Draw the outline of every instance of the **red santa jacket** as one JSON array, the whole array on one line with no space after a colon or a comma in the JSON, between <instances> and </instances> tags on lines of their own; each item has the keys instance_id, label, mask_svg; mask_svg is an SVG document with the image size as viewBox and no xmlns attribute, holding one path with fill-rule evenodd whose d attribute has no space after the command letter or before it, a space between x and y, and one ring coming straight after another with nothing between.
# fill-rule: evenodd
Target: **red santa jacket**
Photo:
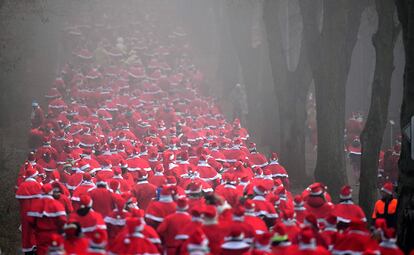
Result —
<instances>
[{"instance_id":1,"label":"red santa jacket","mask_svg":"<svg viewBox=\"0 0 414 255\"><path fill-rule=\"evenodd\" d=\"M112 212L115 207L115 198L114 193L111 192L111 191L104 187L98 187L93 189L88 192L93 202L93 210L99 213L104 217L108 215Z\"/></svg>"},{"instance_id":2,"label":"red santa jacket","mask_svg":"<svg viewBox=\"0 0 414 255\"><path fill-rule=\"evenodd\" d=\"M148 181L139 181L134 187L132 191L132 193L136 198L140 209L146 210L150 202L156 195L156 191L157 187L152 184L148 183Z\"/></svg>"},{"instance_id":3,"label":"red santa jacket","mask_svg":"<svg viewBox=\"0 0 414 255\"><path fill-rule=\"evenodd\" d=\"M169 249L176 250L181 242L175 238L178 233L182 227L190 223L191 221L191 216L186 212L178 211L164 218L163 222L158 226L157 231L159 234L168 253ZM171 252L170 254L175 253Z\"/></svg>"},{"instance_id":4,"label":"red santa jacket","mask_svg":"<svg viewBox=\"0 0 414 255\"><path fill-rule=\"evenodd\" d=\"M101 229L106 230L107 228L105 223L101 215L92 209L85 215L80 215L76 212L72 213L69 217L69 221L72 222L77 222L80 224L83 234L84 232L85 237L87 237L91 239L93 234L93 231L97 229Z\"/></svg>"},{"instance_id":5,"label":"red santa jacket","mask_svg":"<svg viewBox=\"0 0 414 255\"><path fill-rule=\"evenodd\" d=\"M161 196L159 200L152 200L147 207L145 215L146 221L149 225L155 228L157 228L159 224L163 222L164 218L169 215L174 213L176 210L176 203L170 198Z\"/></svg>"}]
</instances>

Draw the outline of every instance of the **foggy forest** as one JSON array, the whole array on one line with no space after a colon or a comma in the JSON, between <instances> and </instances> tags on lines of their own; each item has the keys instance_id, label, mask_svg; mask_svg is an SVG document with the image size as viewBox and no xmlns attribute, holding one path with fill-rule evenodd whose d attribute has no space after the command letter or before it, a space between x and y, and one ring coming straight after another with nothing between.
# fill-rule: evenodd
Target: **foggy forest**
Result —
<instances>
[{"instance_id":1,"label":"foggy forest","mask_svg":"<svg viewBox=\"0 0 414 255\"><path fill-rule=\"evenodd\" d=\"M120 254L217 255L257 253L262 254L414 254L414 147L411 142L414 129L414 2L410 0L94 0L0 0L0 229L0 254ZM179 213L186 213L186 217L171 223Z\"/></svg>"}]
</instances>

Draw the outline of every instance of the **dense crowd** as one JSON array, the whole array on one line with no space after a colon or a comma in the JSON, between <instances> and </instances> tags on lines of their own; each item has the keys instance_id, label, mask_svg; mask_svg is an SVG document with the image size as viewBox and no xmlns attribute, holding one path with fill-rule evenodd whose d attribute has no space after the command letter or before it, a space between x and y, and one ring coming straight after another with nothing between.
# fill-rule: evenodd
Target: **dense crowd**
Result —
<instances>
[{"instance_id":1,"label":"dense crowd","mask_svg":"<svg viewBox=\"0 0 414 255\"><path fill-rule=\"evenodd\" d=\"M128 27L128 33L117 33L117 28L98 24L67 27L68 44L73 48L72 55L46 96L47 109L44 113L38 103L33 103L30 144L33 149L19 171L16 188L16 197L19 201L23 252L30 254L187 254L191 255L214 254L403 254L396 245L395 220L396 201L393 197L393 184L386 181L381 189L382 198L377 201L373 214L366 217L360 207L352 202L352 188L348 186L342 187L339 204L333 204L327 189L322 183L313 183L300 194L291 194L287 171L278 163L278 154L272 153L269 158L259 152L238 119L227 121L214 99L201 95L200 88L205 82L203 74L193 63L191 50L184 30L168 24L162 29L156 29L160 24L150 15ZM97 39L95 34L106 35Z\"/></svg>"}]
</instances>

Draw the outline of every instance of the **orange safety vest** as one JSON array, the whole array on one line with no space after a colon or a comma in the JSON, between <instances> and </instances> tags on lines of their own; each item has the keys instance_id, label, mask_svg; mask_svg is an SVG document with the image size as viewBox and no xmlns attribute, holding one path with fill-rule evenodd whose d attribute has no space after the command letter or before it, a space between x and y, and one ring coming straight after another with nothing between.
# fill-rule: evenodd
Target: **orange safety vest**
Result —
<instances>
[{"instance_id":1,"label":"orange safety vest","mask_svg":"<svg viewBox=\"0 0 414 255\"><path fill-rule=\"evenodd\" d=\"M372 216L373 219L379 218L383 218L385 213L386 214L390 215L391 214L395 214L397 207L397 198L396 200L395 198L391 200L388 205L388 208L385 208L386 203L382 200L378 200L375 204L374 210Z\"/></svg>"}]
</instances>

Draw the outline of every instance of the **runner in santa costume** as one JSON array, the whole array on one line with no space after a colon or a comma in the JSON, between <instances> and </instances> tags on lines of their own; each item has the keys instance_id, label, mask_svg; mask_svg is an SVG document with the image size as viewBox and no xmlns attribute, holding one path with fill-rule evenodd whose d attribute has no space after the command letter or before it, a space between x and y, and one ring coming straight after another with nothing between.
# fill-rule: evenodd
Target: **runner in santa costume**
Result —
<instances>
[{"instance_id":1,"label":"runner in santa costume","mask_svg":"<svg viewBox=\"0 0 414 255\"><path fill-rule=\"evenodd\" d=\"M146 210L147 207L151 200L156 197L156 193L157 187L152 184L148 183L148 173L144 170L139 170L138 173L138 180L134 187L132 191L132 193L136 198L137 199L139 208Z\"/></svg>"},{"instance_id":2,"label":"runner in santa costume","mask_svg":"<svg viewBox=\"0 0 414 255\"><path fill-rule=\"evenodd\" d=\"M194 207L202 208L205 204L205 200L203 196L202 195L202 185L200 182L196 181L194 182L190 182L187 187L186 190L187 196L189 200L189 206L190 210Z\"/></svg>"},{"instance_id":3,"label":"runner in santa costume","mask_svg":"<svg viewBox=\"0 0 414 255\"><path fill-rule=\"evenodd\" d=\"M258 185L253 188L254 192L254 196L252 200L255 204L255 211L257 216L263 218L263 219L266 223L267 226L273 226L275 220L279 217L274 207L270 202L265 199L266 191L265 187L261 186L263 185Z\"/></svg>"},{"instance_id":4,"label":"runner in santa costume","mask_svg":"<svg viewBox=\"0 0 414 255\"><path fill-rule=\"evenodd\" d=\"M166 177L164 174L164 168L162 164L159 164L155 166L154 171L154 175L148 178L148 182L152 184L157 187L160 187L166 183Z\"/></svg>"},{"instance_id":5,"label":"runner in santa costume","mask_svg":"<svg viewBox=\"0 0 414 255\"><path fill-rule=\"evenodd\" d=\"M162 240L163 246L164 244L163 250L166 251L167 255L175 255L179 246L180 241L177 241L175 238L180 229L184 226L191 222L191 216L187 213L188 207L188 199L184 197L180 197L177 201L177 205L176 212L164 218L163 222L158 226L157 230Z\"/></svg>"},{"instance_id":6,"label":"runner in santa costume","mask_svg":"<svg viewBox=\"0 0 414 255\"><path fill-rule=\"evenodd\" d=\"M315 215L318 220L318 221L322 221L333 212L334 206L332 203L326 201L324 194L324 187L318 183L315 183L310 186L310 192L305 202L305 206L307 213Z\"/></svg>"},{"instance_id":7,"label":"runner in santa costume","mask_svg":"<svg viewBox=\"0 0 414 255\"><path fill-rule=\"evenodd\" d=\"M293 245L288 248L285 252L284 254L289 255L301 255L299 254L308 255L329 255L330 253L327 249L321 246L317 245L316 239L315 238L314 233L310 228L304 227L306 228L302 229L299 235L299 241L297 245Z\"/></svg>"},{"instance_id":8,"label":"runner in santa costume","mask_svg":"<svg viewBox=\"0 0 414 255\"><path fill-rule=\"evenodd\" d=\"M63 227L66 221L66 214L65 209L61 203L53 198L53 188L51 184L44 184L42 188L43 193L40 199L39 199L31 205L31 207L27 213L29 222L33 227L35 232L37 245L37 249L36 254L42 255L47 253L48 246L50 242L52 234L59 234Z\"/></svg>"},{"instance_id":9,"label":"runner in santa costume","mask_svg":"<svg viewBox=\"0 0 414 255\"><path fill-rule=\"evenodd\" d=\"M34 128L38 128L43 125L43 124L45 120L44 112L36 101L33 101L32 105L31 122L31 127Z\"/></svg>"},{"instance_id":10,"label":"runner in santa costume","mask_svg":"<svg viewBox=\"0 0 414 255\"><path fill-rule=\"evenodd\" d=\"M242 194L236 187L237 183L237 179L233 175L229 174L224 174L222 180L223 184L218 185L215 189L215 193L218 195L222 196L232 207L236 206L238 204Z\"/></svg>"},{"instance_id":11,"label":"runner in santa costume","mask_svg":"<svg viewBox=\"0 0 414 255\"><path fill-rule=\"evenodd\" d=\"M147 239L142 232L144 228L144 223L138 218L131 218L133 217L127 219L126 224L127 231L127 235L118 235L114 242L113 246L109 248L109 254L115 254L119 255L130 254L142 254L155 255L160 254L156 246Z\"/></svg>"},{"instance_id":12,"label":"runner in santa costume","mask_svg":"<svg viewBox=\"0 0 414 255\"><path fill-rule=\"evenodd\" d=\"M350 186L346 185L341 189L340 194L340 202L334 206L333 215L335 215L340 223L345 224L345 226L352 220L350 219L354 219L358 218L362 221L366 221L365 213L363 211L360 206L354 204L352 200L352 190ZM344 228L341 229L345 229L347 227L344 227Z\"/></svg>"},{"instance_id":13,"label":"runner in santa costume","mask_svg":"<svg viewBox=\"0 0 414 255\"><path fill-rule=\"evenodd\" d=\"M106 230L106 225L101 215L93 210L92 207L93 201L89 195L80 195L80 206L78 210L69 216L69 222L77 222L80 224L82 231L87 238L92 238L92 234L94 230L99 229Z\"/></svg>"},{"instance_id":14,"label":"runner in santa costume","mask_svg":"<svg viewBox=\"0 0 414 255\"><path fill-rule=\"evenodd\" d=\"M383 235L382 240L379 245L379 250L381 255L402 255L404 254L397 245L396 242L396 233L395 229L391 228L385 228L383 231Z\"/></svg>"},{"instance_id":15,"label":"runner in santa costume","mask_svg":"<svg viewBox=\"0 0 414 255\"><path fill-rule=\"evenodd\" d=\"M335 243L336 243L340 236L340 232L338 231L337 224L337 217L333 215L327 216L324 228L320 231L320 235L325 239L327 244L328 244L328 249L331 250L332 250Z\"/></svg>"},{"instance_id":16,"label":"runner in santa costume","mask_svg":"<svg viewBox=\"0 0 414 255\"><path fill-rule=\"evenodd\" d=\"M288 179L288 175L286 170L281 164L280 166L278 155L277 153L273 152L271 155L270 160L267 166L264 167L264 169L268 169L271 171L273 179L274 178L280 178L285 186L285 187L289 187Z\"/></svg>"},{"instance_id":17,"label":"runner in santa costume","mask_svg":"<svg viewBox=\"0 0 414 255\"><path fill-rule=\"evenodd\" d=\"M115 198L114 193L110 190L108 189L106 181L100 178L98 178L96 184L96 188L91 189L88 193L91 198L93 202L93 210L99 213L104 217L110 214L115 207Z\"/></svg>"},{"instance_id":18,"label":"runner in santa costume","mask_svg":"<svg viewBox=\"0 0 414 255\"><path fill-rule=\"evenodd\" d=\"M286 229L286 232L289 238L289 240L295 240L300 231L300 229L299 225L296 221L294 217L294 211L292 210L284 210L282 214L282 224L284 224Z\"/></svg>"},{"instance_id":19,"label":"runner in santa costume","mask_svg":"<svg viewBox=\"0 0 414 255\"><path fill-rule=\"evenodd\" d=\"M374 210L372 216L372 220L374 221L379 218L383 218L386 220L388 228L389 227L396 227L397 218L396 208L397 210L397 199L393 198L393 186L391 182L386 182L381 189L381 199L375 202Z\"/></svg>"},{"instance_id":20,"label":"runner in santa costume","mask_svg":"<svg viewBox=\"0 0 414 255\"><path fill-rule=\"evenodd\" d=\"M127 192L131 190L132 188L132 187L131 183L122 176L122 172L121 168L116 166L117 167L113 167L114 175L110 181L110 182L114 180L118 181L120 185L120 191L123 192Z\"/></svg>"},{"instance_id":21,"label":"runner in santa costume","mask_svg":"<svg viewBox=\"0 0 414 255\"><path fill-rule=\"evenodd\" d=\"M76 212L77 208L78 210L80 205L79 203L81 194L82 195L88 194L88 191L91 190L96 187L95 183L92 180L92 175L91 177L90 173L84 173L82 179L83 177L83 179L80 185L76 187L72 194L71 200L72 202L73 207Z\"/></svg>"},{"instance_id":22,"label":"runner in santa costume","mask_svg":"<svg viewBox=\"0 0 414 255\"><path fill-rule=\"evenodd\" d=\"M271 246L272 254L278 255L282 255L286 254L286 250L292 245L291 241L290 241L286 232L285 225L281 223L277 223L273 228L273 236L271 239Z\"/></svg>"},{"instance_id":23,"label":"runner in santa costume","mask_svg":"<svg viewBox=\"0 0 414 255\"><path fill-rule=\"evenodd\" d=\"M160 194L158 200L152 200L147 207L145 215L146 223L151 226L155 229L162 223L165 217L175 212L176 210L176 204L173 199L171 192L171 188L167 186L162 186Z\"/></svg>"},{"instance_id":24,"label":"runner in santa costume","mask_svg":"<svg viewBox=\"0 0 414 255\"><path fill-rule=\"evenodd\" d=\"M209 241L207 237L199 227L190 237L188 243L187 247L187 251L185 254L184 252L181 254L196 255L209 255L213 253L210 253L209 245Z\"/></svg>"},{"instance_id":25,"label":"runner in santa costume","mask_svg":"<svg viewBox=\"0 0 414 255\"><path fill-rule=\"evenodd\" d=\"M89 245L89 239L83 237L82 235L82 231L80 226L79 223L75 222L69 222L65 224L64 229L64 238L65 236L64 245L64 249L67 253L68 254L84 254L86 251Z\"/></svg>"},{"instance_id":26,"label":"runner in santa costume","mask_svg":"<svg viewBox=\"0 0 414 255\"><path fill-rule=\"evenodd\" d=\"M130 217L130 214L125 208L126 201L123 198L119 197L115 199L116 207L110 214L104 217L104 222L106 223L107 227L108 236L109 244L111 243L120 231L124 228L125 224L126 218Z\"/></svg>"},{"instance_id":27,"label":"runner in santa costume","mask_svg":"<svg viewBox=\"0 0 414 255\"><path fill-rule=\"evenodd\" d=\"M29 223L27 213L31 208L35 200L39 199L42 193L42 187L40 183L36 179L38 173L30 164L26 164L25 177L24 181L19 185L17 190L15 196L18 200L20 204L20 219L22 231L22 252L29 253L33 252L36 246L36 241L32 226Z\"/></svg>"},{"instance_id":28,"label":"runner in santa costume","mask_svg":"<svg viewBox=\"0 0 414 255\"><path fill-rule=\"evenodd\" d=\"M256 235L260 235L268 230L266 225L264 221L260 218L256 216L255 209L255 204L252 200L248 199L244 202L244 207L245 211L243 215L244 221L245 222L251 226L254 230Z\"/></svg>"},{"instance_id":29,"label":"runner in santa costume","mask_svg":"<svg viewBox=\"0 0 414 255\"><path fill-rule=\"evenodd\" d=\"M250 253L253 255L267 255L271 254L271 242L272 234L268 232L267 232L260 235L256 236L252 252Z\"/></svg>"},{"instance_id":30,"label":"runner in santa costume","mask_svg":"<svg viewBox=\"0 0 414 255\"><path fill-rule=\"evenodd\" d=\"M204 219L202 229L208 239L209 247L211 254L220 254L221 248L222 243L223 245L225 234L225 228L220 223L219 225L217 208L212 205L207 205L203 211L203 217Z\"/></svg>"},{"instance_id":31,"label":"runner in santa costume","mask_svg":"<svg viewBox=\"0 0 414 255\"><path fill-rule=\"evenodd\" d=\"M331 253L335 255L350 254L362 254L365 250L369 249L374 250L378 250L378 243L370 238L370 234L366 227L366 222L364 222L359 219L351 220L349 227L340 237L335 244Z\"/></svg>"},{"instance_id":32,"label":"runner in santa costume","mask_svg":"<svg viewBox=\"0 0 414 255\"><path fill-rule=\"evenodd\" d=\"M182 226L179 230L175 238L179 247L178 249L180 250L184 247L182 247L186 241L194 232L197 228L201 228L203 223L202 212L204 207L196 206L191 209L190 208L191 221L187 224Z\"/></svg>"},{"instance_id":33,"label":"runner in santa costume","mask_svg":"<svg viewBox=\"0 0 414 255\"><path fill-rule=\"evenodd\" d=\"M55 182L56 183L51 183L53 190L53 195L52 193L53 198L60 202L64 207L67 215L68 215L73 212L73 207L71 202L68 196L64 194L63 194L62 190L63 184L62 184Z\"/></svg>"},{"instance_id":34,"label":"runner in santa costume","mask_svg":"<svg viewBox=\"0 0 414 255\"><path fill-rule=\"evenodd\" d=\"M301 195L296 195L293 200L295 216L296 221L300 224L304 222L303 221L307 213L304 201L303 200Z\"/></svg>"},{"instance_id":35,"label":"runner in santa costume","mask_svg":"<svg viewBox=\"0 0 414 255\"><path fill-rule=\"evenodd\" d=\"M256 144L252 142L250 144L249 142L249 147L248 147L250 154L248 157L248 158L251 163L253 168L256 167L264 167L268 165L268 162L265 156L257 151Z\"/></svg>"},{"instance_id":36,"label":"runner in santa costume","mask_svg":"<svg viewBox=\"0 0 414 255\"><path fill-rule=\"evenodd\" d=\"M244 207L240 205L239 205L234 208L233 209L233 214L232 221L227 224L227 230L230 230L235 228L240 229L242 230L244 237L244 241L249 244L252 244L254 239L256 235L256 231L255 230L251 225L246 222L244 217L245 211Z\"/></svg>"},{"instance_id":37,"label":"runner in santa costume","mask_svg":"<svg viewBox=\"0 0 414 255\"><path fill-rule=\"evenodd\" d=\"M237 255L248 254L248 253L250 249L251 245L250 245L244 241L244 236L243 232L241 228L233 228L225 238L225 243L221 246L222 250L221 254L224 255Z\"/></svg>"}]
</instances>

